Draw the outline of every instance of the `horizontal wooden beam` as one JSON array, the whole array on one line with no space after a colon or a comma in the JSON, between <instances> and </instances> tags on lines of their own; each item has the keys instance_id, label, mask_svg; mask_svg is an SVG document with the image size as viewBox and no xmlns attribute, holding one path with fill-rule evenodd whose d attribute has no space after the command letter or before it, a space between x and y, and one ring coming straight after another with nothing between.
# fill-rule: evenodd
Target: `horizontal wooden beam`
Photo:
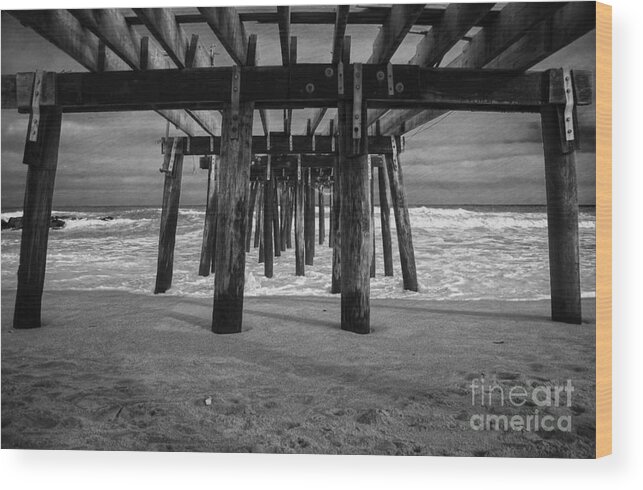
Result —
<instances>
[{"instance_id":1,"label":"horizontal wooden beam","mask_svg":"<svg viewBox=\"0 0 643 490\"><path fill-rule=\"evenodd\" d=\"M104 14L105 22L112 22L110 35L102 39L81 23L79 19L66 10L60 9L51 10L32 10L26 11L14 10L8 12L24 25L30 28L70 56L76 61L92 72L107 71L122 71L134 66L138 66L139 60L138 56L130 58L125 62L123 54L114 52L111 47L121 46L125 52L129 53L135 43L131 27L122 30L108 11ZM197 135L203 133L202 126L183 110L156 110L159 114L188 135ZM153 61L158 58L153 54L148 57ZM122 41L116 40L122 35ZM101 43L105 44L102 49Z\"/></svg>"},{"instance_id":2,"label":"horizontal wooden beam","mask_svg":"<svg viewBox=\"0 0 643 490\"><path fill-rule=\"evenodd\" d=\"M254 154L286 155L291 154L320 155L334 155L338 151L332 136L324 135L295 135L289 136L284 133L278 133L272 132L269 139L265 136L254 135L252 149ZM219 155L221 147L221 137L215 137L199 136L201 137L182 138L183 155ZM369 136L369 151L374 154L392 154L393 150L390 137ZM397 137L396 147L401 148L401 141ZM163 154L166 138L162 138L162 152Z\"/></svg>"},{"instance_id":3,"label":"horizontal wooden beam","mask_svg":"<svg viewBox=\"0 0 643 490\"><path fill-rule=\"evenodd\" d=\"M361 10L353 10L347 17L347 23L354 25L381 25L385 22L388 15L389 7L371 8ZM291 23L316 25L323 24L335 24L335 12L329 11L293 11L291 15ZM252 22L274 24L278 24L278 14L274 12L247 12L239 9L238 16L242 22ZM444 14L444 8L429 8L424 9L420 16L415 21L416 26L432 26L439 22ZM176 18L178 23L185 24L203 23L207 21L202 14L177 14ZM498 11L490 11L485 18L480 20L479 25L483 26L497 16ZM128 24L141 26L142 22L136 17L127 17Z\"/></svg>"},{"instance_id":4,"label":"horizontal wooden beam","mask_svg":"<svg viewBox=\"0 0 643 490\"><path fill-rule=\"evenodd\" d=\"M543 3L523 3L517 2L506 5L488 26L475 35L463 53L448 65L452 68L485 68L525 70L529 68L595 28L595 4L591 2ZM428 122L441 115L444 111L424 111L416 109L403 111L390 111L381 120L381 130L383 134L404 134Z\"/></svg>"},{"instance_id":5,"label":"horizontal wooden beam","mask_svg":"<svg viewBox=\"0 0 643 490\"><path fill-rule=\"evenodd\" d=\"M401 89L390 96L387 86L385 65L362 65L362 92L370 107L438 109L509 112L537 112L546 104L565 104L561 69L527 73L504 70L481 70L425 68L409 65L394 65L393 70L396 86ZM217 67L186 70L165 70L92 73L61 73L56 76L56 103L66 112L90 112L131 111L155 109L219 109L231 101L233 68L228 67ZM270 109L316 107L335 107L342 98L338 93L336 67L329 64L297 64L286 67L279 66L241 67L241 101L254 101L257 108ZM2 76L2 103L4 108L17 108L16 91L16 75ZM344 73L345 94L353 85L353 65L346 65ZM578 105L591 104L591 98L586 99L588 88L583 85L578 92L583 97L576 101ZM580 84L585 84L589 78L586 73L578 71L575 80Z\"/></svg>"}]
</instances>

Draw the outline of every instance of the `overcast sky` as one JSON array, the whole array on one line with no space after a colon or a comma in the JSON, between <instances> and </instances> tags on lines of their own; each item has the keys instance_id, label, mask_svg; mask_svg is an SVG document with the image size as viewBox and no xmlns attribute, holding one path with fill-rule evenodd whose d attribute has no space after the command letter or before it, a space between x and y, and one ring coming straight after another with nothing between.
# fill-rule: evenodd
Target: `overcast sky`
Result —
<instances>
[{"instance_id":1,"label":"overcast sky","mask_svg":"<svg viewBox=\"0 0 643 490\"><path fill-rule=\"evenodd\" d=\"M497 114L458 112L410 133L406 139L406 150L401 157L409 204L545 204L544 169L539 116L532 114ZM162 159L158 139L165 134L166 121L153 112L66 114L64 118L53 208L81 206L128 205L160 206L163 176L158 170ZM54 71L85 71L82 67L57 48L20 24L6 12L2 12L2 75L39 69ZM21 163L28 118L12 110L2 110L1 152L2 210L21 208L27 167ZM595 114L592 106L579 111L583 150L576 155L580 204L595 204ZM298 62L329 62L333 27L293 25L291 34L298 37ZM566 66L595 71L595 34L593 30L573 44L540 63L535 69ZM204 205L206 189L205 172L199 169L197 157L185 157L181 205ZM260 65L281 64L277 27L245 23L248 33L257 33ZM352 60L364 63L370 54L377 31L377 26L348 26L347 34L352 36ZM230 65L230 61L207 28L190 25L185 29L199 34L201 42L208 47L214 43L218 53L216 65ZM421 36L409 34L393 59L392 63L406 63L413 55ZM312 110L296 110L292 133L303 133ZM282 130L281 111L270 111L272 130ZM319 129L327 132L327 120L335 114L331 110ZM258 114L255 118L255 134L262 134ZM459 47L446 57L454 57ZM171 134L181 134L172 128Z\"/></svg>"}]
</instances>

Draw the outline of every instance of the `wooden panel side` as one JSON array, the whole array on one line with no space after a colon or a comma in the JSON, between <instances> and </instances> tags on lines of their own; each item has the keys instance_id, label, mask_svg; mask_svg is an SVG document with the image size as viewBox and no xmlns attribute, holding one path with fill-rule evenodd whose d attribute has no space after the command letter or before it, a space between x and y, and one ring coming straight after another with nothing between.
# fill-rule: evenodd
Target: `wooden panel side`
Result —
<instances>
[{"instance_id":1,"label":"wooden panel side","mask_svg":"<svg viewBox=\"0 0 643 490\"><path fill-rule=\"evenodd\" d=\"M612 89L612 6L596 3L596 164L596 247L597 251L596 264L596 442L596 457L608 456L612 451L612 268L612 245L611 241L612 225L612 138Z\"/></svg>"}]
</instances>

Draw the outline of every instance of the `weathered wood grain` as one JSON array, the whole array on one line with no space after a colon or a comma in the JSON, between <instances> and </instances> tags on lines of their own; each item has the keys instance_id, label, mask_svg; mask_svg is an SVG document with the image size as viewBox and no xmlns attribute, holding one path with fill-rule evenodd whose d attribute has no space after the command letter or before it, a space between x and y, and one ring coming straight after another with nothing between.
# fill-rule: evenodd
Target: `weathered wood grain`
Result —
<instances>
[{"instance_id":1,"label":"weathered wood grain","mask_svg":"<svg viewBox=\"0 0 643 490\"><path fill-rule=\"evenodd\" d=\"M13 322L13 328L19 329L36 328L41 327L41 317L42 297L45 275L49 229L60 139L62 113L55 107L42 110L39 134L41 149L39 161L33 162L28 166L23 210L23 223L20 247L20 260L18 268L16 298Z\"/></svg>"}]
</instances>

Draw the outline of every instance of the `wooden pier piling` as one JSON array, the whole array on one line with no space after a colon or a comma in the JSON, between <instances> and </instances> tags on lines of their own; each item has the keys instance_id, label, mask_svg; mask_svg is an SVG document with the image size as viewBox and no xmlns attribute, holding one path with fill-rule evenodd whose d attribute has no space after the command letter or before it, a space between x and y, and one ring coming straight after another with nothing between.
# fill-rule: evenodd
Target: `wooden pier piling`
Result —
<instances>
[{"instance_id":1,"label":"wooden pier piling","mask_svg":"<svg viewBox=\"0 0 643 490\"><path fill-rule=\"evenodd\" d=\"M295 185L295 248L296 270L296 276L305 276L305 262L304 223L305 185L301 169L298 170L298 179Z\"/></svg>"},{"instance_id":2,"label":"wooden pier piling","mask_svg":"<svg viewBox=\"0 0 643 490\"><path fill-rule=\"evenodd\" d=\"M264 197L263 220L263 243L264 275L269 278L273 277L273 262L274 258L273 239L273 231L274 213L273 209L274 205L274 194L273 181L270 174L268 172L264 185Z\"/></svg>"},{"instance_id":3,"label":"wooden pier piling","mask_svg":"<svg viewBox=\"0 0 643 490\"><path fill-rule=\"evenodd\" d=\"M396 225L404 289L412 291L418 291L417 275L412 237L410 220L403 183L402 171L398 155L395 149L393 153L385 156L385 161L390 183L391 198L393 206Z\"/></svg>"},{"instance_id":4,"label":"wooden pier piling","mask_svg":"<svg viewBox=\"0 0 643 490\"><path fill-rule=\"evenodd\" d=\"M318 191L318 221L319 219L318 227L318 231L319 235L318 240L319 245L323 245L325 240L325 202L323 188L319 186Z\"/></svg>"},{"instance_id":5,"label":"wooden pier piling","mask_svg":"<svg viewBox=\"0 0 643 490\"><path fill-rule=\"evenodd\" d=\"M281 238L280 221L279 192L279 188L278 181L273 173L272 179L273 183L273 190L272 194L273 204L273 223L272 221L273 231L274 255L276 257L281 256Z\"/></svg>"},{"instance_id":6,"label":"wooden pier piling","mask_svg":"<svg viewBox=\"0 0 643 490\"><path fill-rule=\"evenodd\" d=\"M315 189L312 180L312 170L310 167L306 172L305 197L305 215L304 219L305 223L304 228L305 252L305 264L311 266L314 264L315 244Z\"/></svg>"},{"instance_id":7,"label":"wooden pier piling","mask_svg":"<svg viewBox=\"0 0 643 490\"><path fill-rule=\"evenodd\" d=\"M49 229L61 131L62 112L57 108L49 108L41 112L38 138L39 154L35 161L30 162L28 167L25 191L21 240L13 328L20 329L37 328L41 326L41 306L45 275Z\"/></svg>"},{"instance_id":8,"label":"wooden pier piling","mask_svg":"<svg viewBox=\"0 0 643 490\"><path fill-rule=\"evenodd\" d=\"M387 191L389 184L388 176L386 168L382 165L378 170L379 197L382 240L382 249L384 265L385 276L393 276L392 242L391 238L390 221L390 209Z\"/></svg>"},{"instance_id":9,"label":"wooden pier piling","mask_svg":"<svg viewBox=\"0 0 643 490\"><path fill-rule=\"evenodd\" d=\"M202 245L199 268L199 276L209 276L212 264L212 258L214 253L216 230L216 204L217 191L216 186L217 182L216 175L216 157L212 157L208 170L207 196L206 207Z\"/></svg>"},{"instance_id":10,"label":"wooden pier piling","mask_svg":"<svg viewBox=\"0 0 643 490\"><path fill-rule=\"evenodd\" d=\"M375 279L376 275L376 244L375 229L374 206L374 179L373 170L370 157L368 160L369 170L370 199L371 205L371 216L370 223L372 243L372 257L370 271L370 277Z\"/></svg>"},{"instance_id":11,"label":"wooden pier piling","mask_svg":"<svg viewBox=\"0 0 643 490\"><path fill-rule=\"evenodd\" d=\"M372 257L372 242L370 226L371 205L368 172L368 143L366 125L361 126L363 137L358 140L353 140L353 101L340 103L338 109L339 131L339 150L344 159L340 176L341 185L341 328L348 331L365 334L370 332L370 268ZM367 117L366 104L363 102L360 117L365 122Z\"/></svg>"},{"instance_id":12,"label":"wooden pier piling","mask_svg":"<svg viewBox=\"0 0 643 490\"><path fill-rule=\"evenodd\" d=\"M541 113L542 132L544 151L547 203L551 297L551 308L552 320L568 323L581 324L581 298L579 260L578 201L574 141L566 142L562 108L552 106L544 108Z\"/></svg>"},{"instance_id":13,"label":"wooden pier piling","mask_svg":"<svg viewBox=\"0 0 643 490\"><path fill-rule=\"evenodd\" d=\"M164 293L171 287L172 282L174 251L179 209L183 162L183 144L176 144L174 151L174 157L171 170L165 173L162 206L161 222L159 240L155 294ZM171 152L174 140L168 142L166 152Z\"/></svg>"},{"instance_id":14,"label":"wooden pier piling","mask_svg":"<svg viewBox=\"0 0 643 490\"><path fill-rule=\"evenodd\" d=\"M246 236L246 252L250 253L252 235L254 210L256 205L257 191L258 186L257 182L252 182L251 184L248 210L248 214Z\"/></svg>"},{"instance_id":15,"label":"wooden pier piling","mask_svg":"<svg viewBox=\"0 0 643 490\"><path fill-rule=\"evenodd\" d=\"M216 333L236 333L241 331L242 326L246 250L245 246L247 211L252 150L252 127L254 107L254 102L239 102L234 113L230 104L223 109L221 147L220 186L221 191L218 202L218 225L223 232L217 234L216 243L214 290L214 301L212 321L212 331Z\"/></svg>"}]
</instances>

